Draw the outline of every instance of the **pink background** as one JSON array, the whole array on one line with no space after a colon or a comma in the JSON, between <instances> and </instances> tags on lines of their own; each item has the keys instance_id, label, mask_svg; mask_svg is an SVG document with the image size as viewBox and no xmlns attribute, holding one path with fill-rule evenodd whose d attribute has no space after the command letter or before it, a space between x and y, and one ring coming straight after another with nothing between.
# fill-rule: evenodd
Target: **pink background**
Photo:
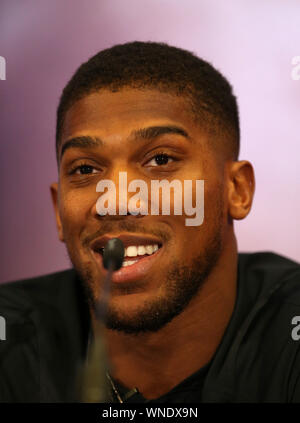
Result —
<instances>
[{"instance_id":1,"label":"pink background","mask_svg":"<svg viewBox=\"0 0 300 423\"><path fill-rule=\"evenodd\" d=\"M87 0L0 0L0 55L7 59L7 81L0 81L0 117L1 141L0 145L1 199L1 262L0 282L48 273L70 267L65 247L58 241L49 190L50 182L57 180L54 144L56 107L62 88L78 66L98 51L115 44L135 40L163 41L193 51L210 62L228 77L234 87L240 107L242 142L240 158L252 161L256 171L257 190L252 211L246 220L236 223L236 230L240 251L272 250L300 261L299 241L300 237L300 80L294 81L291 76L293 56L300 56L300 2L296 0L243 1L239 0Z\"/></svg>"}]
</instances>

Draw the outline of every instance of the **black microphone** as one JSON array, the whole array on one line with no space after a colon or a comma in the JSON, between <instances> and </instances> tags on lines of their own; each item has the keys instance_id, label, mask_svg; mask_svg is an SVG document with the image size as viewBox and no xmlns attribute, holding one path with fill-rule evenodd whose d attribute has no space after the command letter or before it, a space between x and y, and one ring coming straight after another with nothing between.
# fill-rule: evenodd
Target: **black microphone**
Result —
<instances>
[{"instance_id":1,"label":"black microphone","mask_svg":"<svg viewBox=\"0 0 300 423\"><path fill-rule=\"evenodd\" d=\"M101 301L98 301L95 308L94 335L94 339L90 346L88 353L88 358L83 370L81 393L81 402L92 403L100 403L111 402L110 393L110 387L108 378L109 368L107 355L104 340L104 325L107 312L107 308L109 299L111 280L113 272L120 269L123 262L125 251L124 246L121 240L117 238L113 238L106 243L103 254L103 265L108 271L105 278L103 286L103 291L101 297Z\"/></svg>"},{"instance_id":2,"label":"black microphone","mask_svg":"<svg viewBox=\"0 0 300 423\"><path fill-rule=\"evenodd\" d=\"M103 263L104 267L108 270L113 269L111 270L115 271L121 268L123 262L124 256L125 251L123 243L119 238L114 238L110 240L109 240L106 245L104 249L103 258Z\"/></svg>"}]
</instances>

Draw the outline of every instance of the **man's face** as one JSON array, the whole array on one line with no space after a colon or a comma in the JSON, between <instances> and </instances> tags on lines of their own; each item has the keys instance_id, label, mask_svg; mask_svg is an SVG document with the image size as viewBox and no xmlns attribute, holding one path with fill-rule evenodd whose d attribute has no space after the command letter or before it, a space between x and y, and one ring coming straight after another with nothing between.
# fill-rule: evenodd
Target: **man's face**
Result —
<instances>
[{"instance_id":1,"label":"man's face","mask_svg":"<svg viewBox=\"0 0 300 423\"><path fill-rule=\"evenodd\" d=\"M67 112L62 133L60 153L68 141L77 137L77 142L70 143L61 156L59 168L59 185L53 184L52 193L56 210L60 239L65 242L71 260L86 286L91 305L100 300L105 273L99 248L110 238L120 237L130 253L141 255L125 258L129 265L120 269L113 277L108 313L108 327L129 332L158 330L184 309L191 299L201 295L201 286L216 264L221 253L226 226L227 213L224 198L224 165L217 157L207 136L196 123L188 104L184 99L154 90L136 90L127 88L117 92L103 90L89 95L75 103ZM97 213L96 204L101 194L96 191L97 183L105 178L113 181L117 189L116 205L119 206L119 172L127 172L127 184L136 179L145 181L150 191L151 181L164 179L181 181L183 186L185 180L204 180L204 220L201 226L186 226L186 214L174 215L171 202L171 215L111 215L101 216ZM78 137L91 137L98 142L91 144L77 145ZM154 127L174 128L158 131L145 129ZM128 192L128 201L135 194Z\"/></svg>"}]
</instances>

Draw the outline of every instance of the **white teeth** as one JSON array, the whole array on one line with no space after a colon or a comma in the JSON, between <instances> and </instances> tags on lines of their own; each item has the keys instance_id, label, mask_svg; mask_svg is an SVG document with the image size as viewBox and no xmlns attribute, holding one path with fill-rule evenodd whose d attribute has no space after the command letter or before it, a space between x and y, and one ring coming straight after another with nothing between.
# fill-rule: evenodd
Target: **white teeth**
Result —
<instances>
[{"instance_id":1,"label":"white teeth","mask_svg":"<svg viewBox=\"0 0 300 423\"><path fill-rule=\"evenodd\" d=\"M145 255L146 251L145 247L143 246L138 246L137 253L138 251L138 255Z\"/></svg>"},{"instance_id":2,"label":"white teeth","mask_svg":"<svg viewBox=\"0 0 300 423\"><path fill-rule=\"evenodd\" d=\"M128 261L124 261L122 266L124 267L129 266L137 262L139 260L126 260Z\"/></svg>"},{"instance_id":3,"label":"white teeth","mask_svg":"<svg viewBox=\"0 0 300 423\"><path fill-rule=\"evenodd\" d=\"M146 254L151 255L153 252L153 246L152 245L148 245L144 248L146 249Z\"/></svg>"},{"instance_id":4,"label":"white teeth","mask_svg":"<svg viewBox=\"0 0 300 423\"><path fill-rule=\"evenodd\" d=\"M145 245L134 246L134 245L126 247L124 257L132 257L141 256L146 255L144 254L150 255L157 251L159 248L158 244L153 244L155 245L149 245L143 246Z\"/></svg>"},{"instance_id":5,"label":"white teeth","mask_svg":"<svg viewBox=\"0 0 300 423\"><path fill-rule=\"evenodd\" d=\"M134 257L138 255L137 247L135 246L130 246L126 248L125 252L125 256L132 257Z\"/></svg>"}]
</instances>

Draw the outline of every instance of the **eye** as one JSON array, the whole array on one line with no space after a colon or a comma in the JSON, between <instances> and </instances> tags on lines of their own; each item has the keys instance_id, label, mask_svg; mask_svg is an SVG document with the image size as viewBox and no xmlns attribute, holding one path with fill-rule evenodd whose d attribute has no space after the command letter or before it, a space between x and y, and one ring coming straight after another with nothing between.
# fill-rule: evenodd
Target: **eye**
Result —
<instances>
[{"instance_id":1,"label":"eye","mask_svg":"<svg viewBox=\"0 0 300 423\"><path fill-rule=\"evenodd\" d=\"M160 154L156 154L148 163L147 161L147 166L161 166L166 165L171 161L173 161L173 158L167 154L163 153L158 153Z\"/></svg>"},{"instance_id":2,"label":"eye","mask_svg":"<svg viewBox=\"0 0 300 423\"><path fill-rule=\"evenodd\" d=\"M92 166L87 164L83 164L81 165L76 167L70 171L70 174L85 175L90 174L97 173L97 170Z\"/></svg>"}]
</instances>

